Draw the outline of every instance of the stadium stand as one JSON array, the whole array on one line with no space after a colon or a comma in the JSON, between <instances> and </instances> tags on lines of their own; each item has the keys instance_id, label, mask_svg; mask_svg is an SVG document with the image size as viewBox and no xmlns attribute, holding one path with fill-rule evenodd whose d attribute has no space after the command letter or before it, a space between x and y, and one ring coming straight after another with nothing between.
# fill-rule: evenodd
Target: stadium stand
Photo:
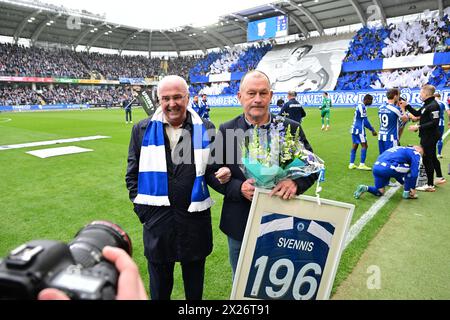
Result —
<instances>
[{"instance_id":1,"label":"stadium stand","mask_svg":"<svg viewBox=\"0 0 450 320\"><path fill-rule=\"evenodd\" d=\"M318 27L319 37L309 36L304 40L282 44L269 40L251 43L233 38L232 44L225 47L217 43L206 43L201 53L195 51L191 55L158 57L124 55L121 47L118 54L108 54L64 49L60 46L42 48L37 41L32 41L31 47L15 44L0 44L0 77L46 77L46 83L20 80L16 84L9 78L0 81L1 104L17 104L87 103L105 105L120 104L122 97L128 95L124 85L146 85L149 78L153 81L166 74L178 74L190 81L190 95L208 94L208 96L235 95L238 91L242 74L258 67L268 73L274 83L273 90L280 93L292 89L301 92L327 90L367 90L394 87L417 88L427 82L439 88L449 87L450 81L449 62L438 55L450 51L450 8L442 8L440 16L425 17L420 14L408 21L364 24L357 32L328 35ZM416 58L411 66L402 64L397 68L386 62L396 58ZM185 47L174 38L170 46L179 49ZM67 84L59 86L55 78L68 79ZM88 82L84 85L76 79L98 80L102 82ZM295 25L301 35L304 31L298 21ZM342 45L346 40L346 52L341 56ZM164 50L159 41L154 43L157 49ZM277 11L288 6L290 4L279 4ZM189 49L199 48L198 42L193 42L197 45ZM274 11L273 6L263 10ZM225 24L215 25L220 29ZM15 10L26 10L14 6ZM43 30L44 39L48 34ZM428 55L436 55L430 60ZM416 9L411 5L409 11ZM228 28L237 28L235 24ZM122 39L121 43L129 44ZM338 70L342 61L342 69ZM192 32L189 37L196 35Z\"/></svg>"},{"instance_id":2,"label":"stadium stand","mask_svg":"<svg viewBox=\"0 0 450 320\"><path fill-rule=\"evenodd\" d=\"M14 88L10 86L0 87L0 105L43 105L47 104L51 105L56 104L88 104L94 106L120 106L124 100L129 100L132 96L131 91L127 88L119 86L102 87L62 86L62 85L51 88L48 86L42 86L41 88L34 90L29 87L23 86Z\"/></svg>"},{"instance_id":3,"label":"stadium stand","mask_svg":"<svg viewBox=\"0 0 450 320\"><path fill-rule=\"evenodd\" d=\"M355 35L351 42L344 62L353 62L358 61L364 63L371 69L376 64L375 60L403 57L416 56L418 61L425 54L450 51L450 47L447 43L450 29L449 8L446 8L442 18L435 18L416 21L403 21L398 24L391 24L387 27L362 27ZM422 67L385 70L381 69L352 72L342 72L337 82L335 90L357 90L390 88L394 87L419 88L424 84L429 83L439 87L448 86L448 74L441 66L423 65Z\"/></svg>"},{"instance_id":4,"label":"stadium stand","mask_svg":"<svg viewBox=\"0 0 450 320\"><path fill-rule=\"evenodd\" d=\"M82 63L68 50L57 50L51 51L35 47L27 48L23 46L11 44L0 44L0 75L9 76L27 76L48 77L52 76L56 77L79 78L89 78L89 69Z\"/></svg>"}]
</instances>

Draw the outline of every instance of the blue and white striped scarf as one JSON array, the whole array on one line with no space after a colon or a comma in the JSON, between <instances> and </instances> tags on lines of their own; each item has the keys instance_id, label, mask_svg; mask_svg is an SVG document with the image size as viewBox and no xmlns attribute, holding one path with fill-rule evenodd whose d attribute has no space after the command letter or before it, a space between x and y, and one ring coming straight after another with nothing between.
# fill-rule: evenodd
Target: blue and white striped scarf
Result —
<instances>
[{"instance_id":1,"label":"blue and white striped scarf","mask_svg":"<svg viewBox=\"0 0 450 320\"><path fill-rule=\"evenodd\" d=\"M158 108L152 118L144 135L141 150L139 166L138 187L138 194L134 201L135 204L140 204L154 206L170 206L168 191L168 180L166 156L164 137L164 115L161 108ZM192 143L194 147L194 157L196 172L196 177L192 191L191 198L191 203L188 210L190 212L200 212L210 208L214 203L210 196L204 176L210 153L209 140L206 130L202 120L192 108L188 107L187 110L191 115L193 127Z\"/></svg>"}]
</instances>

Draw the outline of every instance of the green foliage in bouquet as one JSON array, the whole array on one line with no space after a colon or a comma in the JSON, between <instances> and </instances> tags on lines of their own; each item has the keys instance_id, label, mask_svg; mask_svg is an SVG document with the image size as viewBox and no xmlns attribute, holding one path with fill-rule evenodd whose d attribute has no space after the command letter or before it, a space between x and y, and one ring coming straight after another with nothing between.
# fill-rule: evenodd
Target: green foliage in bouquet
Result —
<instances>
[{"instance_id":1,"label":"green foliage in bouquet","mask_svg":"<svg viewBox=\"0 0 450 320\"><path fill-rule=\"evenodd\" d=\"M268 129L263 129L255 127L248 145L243 146L243 155L242 162L244 166L244 171L249 178L254 178L258 187L270 188L274 186L280 181L287 178L295 179L302 176L306 176L323 169L323 161L312 153L305 149L303 144L300 140L300 128L299 126L293 136L290 125L284 128L284 118L278 116Z\"/></svg>"}]
</instances>

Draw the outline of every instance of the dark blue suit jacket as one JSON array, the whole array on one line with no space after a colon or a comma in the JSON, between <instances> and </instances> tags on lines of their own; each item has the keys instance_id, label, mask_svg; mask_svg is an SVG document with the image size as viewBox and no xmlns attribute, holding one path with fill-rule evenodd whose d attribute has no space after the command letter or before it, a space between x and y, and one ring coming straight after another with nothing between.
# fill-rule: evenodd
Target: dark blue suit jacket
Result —
<instances>
[{"instance_id":1,"label":"dark blue suit jacket","mask_svg":"<svg viewBox=\"0 0 450 320\"><path fill-rule=\"evenodd\" d=\"M216 143L220 143L218 140L223 136L223 154L224 164L231 169L232 177L223 192L219 190L217 190L225 195L224 199L220 223L220 229L228 236L238 241L242 241L244 235L251 204L252 203L241 195L241 186L247 179L244 174L239 165L241 162L241 147L243 143L243 137L238 135L227 135L226 130L236 131L240 129L246 131L251 128L245 120L243 114L221 125L219 129L219 134L216 139ZM302 194L312 186L318 178L318 173L313 175L295 180L298 187L297 193ZM290 124L293 135L299 126L298 123L289 119L285 119L284 122L285 127ZM313 151L301 127L300 128L300 139L309 151ZM274 114L271 119L275 119Z\"/></svg>"},{"instance_id":2,"label":"dark blue suit jacket","mask_svg":"<svg viewBox=\"0 0 450 320\"><path fill-rule=\"evenodd\" d=\"M300 103L295 99L291 99L286 103L284 105L280 111L279 115L284 116L285 112L286 113L288 114L288 118L300 123L305 116L306 118L306 113L304 109Z\"/></svg>"}]
</instances>

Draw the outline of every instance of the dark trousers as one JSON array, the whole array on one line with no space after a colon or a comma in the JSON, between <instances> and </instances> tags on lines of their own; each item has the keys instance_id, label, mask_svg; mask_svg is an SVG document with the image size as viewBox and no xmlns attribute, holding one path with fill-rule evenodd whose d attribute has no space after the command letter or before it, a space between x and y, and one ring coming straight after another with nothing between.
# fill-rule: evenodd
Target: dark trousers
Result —
<instances>
[{"instance_id":1,"label":"dark trousers","mask_svg":"<svg viewBox=\"0 0 450 320\"><path fill-rule=\"evenodd\" d=\"M132 121L132 112L131 110L127 110L126 108L125 112L126 116L126 121Z\"/></svg>"},{"instance_id":2,"label":"dark trousers","mask_svg":"<svg viewBox=\"0 0 450 320\"><path fill-rule=\"evenodd\" d=\"M148 262L148 269L150 277L150 292L152 300L170 300L174 282L173 275L175 263L156 264ZM201 260L181 263L182 274L186 300L201 300L202 298L204 281L205 259Z\"/></svg>"},{"instance_id":3,"label":"dark trousers","mask_svg":"<svg viewBox=\"0 0 450 320\"><path fill-rule=\"evenodd\" d=\"M436 171L437 177L443 177L440 164L436 154L436 146L438 139L424 139L420 142L424 150L423 162L427 176L427 185L434 186L434 172Z\"/></svg>"}]
</instances>

